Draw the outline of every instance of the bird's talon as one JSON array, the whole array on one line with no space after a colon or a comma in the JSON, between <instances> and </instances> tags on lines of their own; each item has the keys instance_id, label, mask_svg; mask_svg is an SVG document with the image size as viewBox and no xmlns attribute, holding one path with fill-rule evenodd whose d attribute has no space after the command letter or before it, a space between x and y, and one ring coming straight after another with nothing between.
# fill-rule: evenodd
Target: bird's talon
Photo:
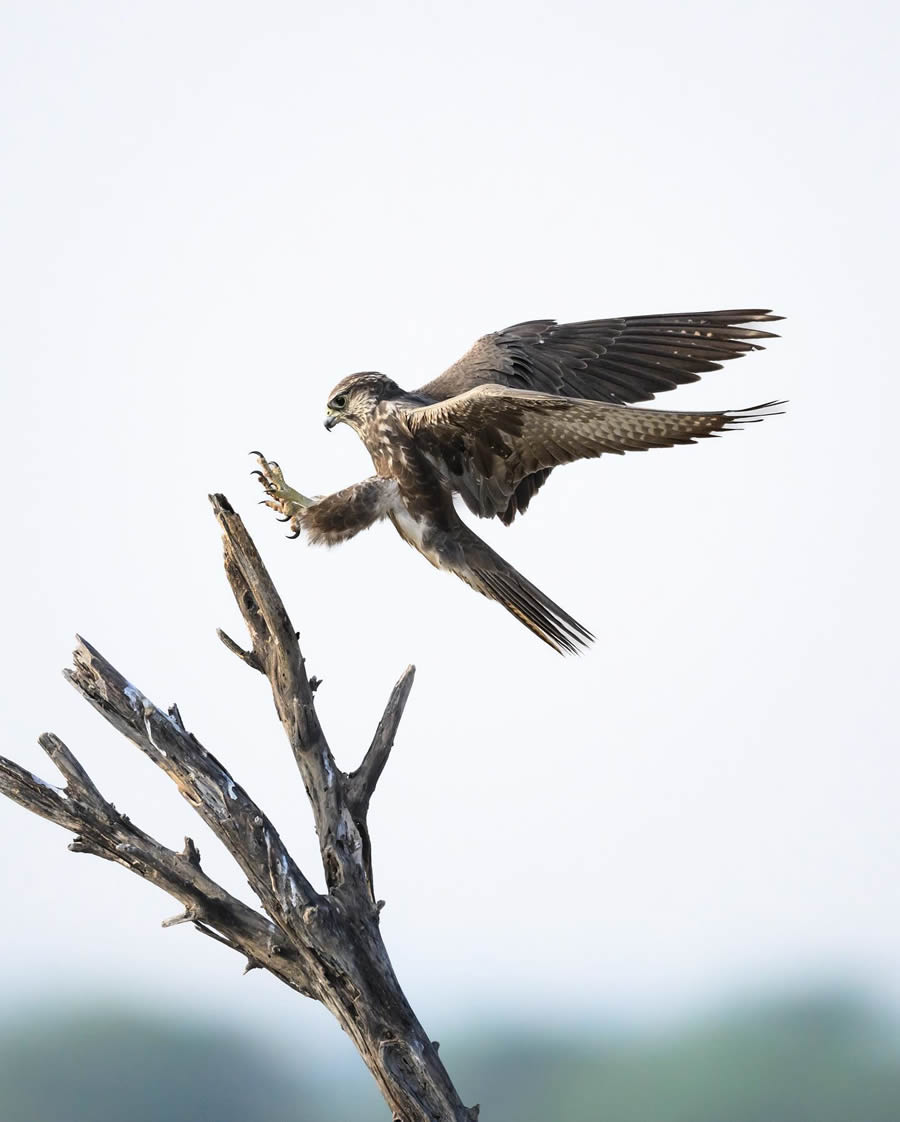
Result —
<instances>
[{"instance_id":1,"label":"bird's talon","mask_svg":"<svg viewBox=\"0 0 900 1122\"><path fill-rule=\"evenodd\" d=\"M281 468L277 461L267 461L261 452L255 452L260 466L251 473L258 478L266 497L259 503L272 509L281 516L280 521L287 522L301 514L311 501L297 491L286 484ZM299 535L302 526L298 524L295 537Z\"/></svg>"}]
</instances>

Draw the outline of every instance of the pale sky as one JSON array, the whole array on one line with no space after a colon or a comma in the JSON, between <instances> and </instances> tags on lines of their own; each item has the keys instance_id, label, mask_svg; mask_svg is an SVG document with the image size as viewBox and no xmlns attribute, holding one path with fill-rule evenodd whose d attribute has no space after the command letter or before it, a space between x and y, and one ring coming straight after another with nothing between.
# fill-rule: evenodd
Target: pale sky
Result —
<instances>
[{"instance_id":1,"label":"pale sky","mask_svg":"<svg viewBox=\"0 0 900 1122\"><path fill-rule=\"evenodd\" d=\"M193 834L210 873L246 895L241 877L170 783L62 682L77 629L158 705L177 700L188 725L272 816L307 873L320 883L311 818L264 684L218 644L217 625L242 638L206 493L223 490L246 520L301 632L326 731L343 767L358 763L393 682L409 661L419 672L396 749L372 806L374 861L386 939L400 978L426 1024L464 1008L546 1010L550 1015L667 1014L728 995L834 976L900 1000L896 696L897 457L891 431L900 407L894 337L897 285L896 5L864 3L403 4L37 3L2 6L2 299L5 730L2 751L53 779L34 738L47 728L62 736L121 810L170 846ZM377 368L414 387L452 363L480 334L529 317L569 318L768 305L787 317L771 346L658 401L665 408L733 408L789 397L788 414L705 444L561 469L514 528L480 522L476 530L599 637L586 657L561 660L496 607L430 567L385 524L334 552L291 541L258 500L248 449L262 447L307 494L339 488L372 472L366 452L350 430L321 428L327 390L348 371ZM317 1011L187 928L159 929L174 903L123 870L67 852L64 832L3 803L1 992L24 1000L98 985L123 999L159 997L321 1023Z\"/></svg>"}]
</instances>

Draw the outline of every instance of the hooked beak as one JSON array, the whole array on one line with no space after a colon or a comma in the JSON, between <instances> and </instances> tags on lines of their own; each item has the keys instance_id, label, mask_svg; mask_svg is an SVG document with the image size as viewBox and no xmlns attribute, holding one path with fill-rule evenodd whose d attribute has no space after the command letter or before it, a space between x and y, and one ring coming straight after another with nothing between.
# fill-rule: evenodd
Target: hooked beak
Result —
<instances>
[{"instance_id":1,"label":"hooked beak","mask_svg":"<svg viewBox=\"0 0 900 1122\"><path fill-rule=\"evenodd\" d=\"M329 414L324 421L324 427L330 432L339 422L339 418L333 414Z\"/></svg>"}]
</instances>

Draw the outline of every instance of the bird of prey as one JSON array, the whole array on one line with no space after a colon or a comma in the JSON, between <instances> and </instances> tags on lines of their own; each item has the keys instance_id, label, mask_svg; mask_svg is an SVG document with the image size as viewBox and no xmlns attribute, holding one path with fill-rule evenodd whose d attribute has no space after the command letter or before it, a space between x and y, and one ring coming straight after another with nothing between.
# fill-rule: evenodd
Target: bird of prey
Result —
<instances>
[{"instance_id":1,"label":"bird of prey","mask_svg":"<svg viewBox=\"0 0 900 1122\"><path fill-rule=\"evenodd\" d=\"M312 543L337 544L384 518L437 568L452 572L489 599L496 600L558 653L575 653L594 638L589 631L512 567L462 521L453 503L456 494L474 514L509 524L526 510L554 467L584 458L691 443L770 415L782 401L731 411L677 412L631 406L719 368L721 362L761 348L759 340L775 337L770 332L746 325L782 319L766 310L753 309L613 318L561 324L549 319L523 322L480 338L458 362L416 391L405 391L386 375L374 372L352 374L338 383L327 401L326 429L345 423L359 435L373 459L375 475L333 494L311 499L287 485L279 465L257 453L266 504L290 522L294 538L304 531Z\"/></svg>"}]
</instances>

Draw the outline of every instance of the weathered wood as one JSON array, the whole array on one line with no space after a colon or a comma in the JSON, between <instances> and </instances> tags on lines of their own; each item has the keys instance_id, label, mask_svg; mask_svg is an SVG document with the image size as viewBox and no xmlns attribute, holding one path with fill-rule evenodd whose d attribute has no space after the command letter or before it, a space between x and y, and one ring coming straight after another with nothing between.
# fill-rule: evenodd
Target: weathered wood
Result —
<instances>
[{"instance_id":1,"label":"weathered wood","mask_svg":"<svg viewBox=\"0 0 900 1122\"><path fill-rule=\"evenodd\" d=\"M364 815L367 810L371 796L388 760L414 679L415 667L409 666L395 685L370 746L359 768L348 776L348 798L355 810Z\"/></svg>"},{"instance_id":2,"label":"weathered wood","mask_svg":"<svg viewBox=\"0 0 900 1122\"><path fill-rule=\"evenodd\" d=\"M379 930L380 905L374 898L367 815L370 798L388 760L415 672L410 666L394 688L372 742L358 769L348 775L337 767L315 712L314 694L319 682L307 676L298 636L245 527L222 495L210 497L224 536L226 573L252 641L248 651L220 631L222 642L249 666L265 674L313 810L326 886L324 894L317 891L291 858L272 822L218 760L186 729L176 705L163 712L81 638L66 676L85 699L165 773L235 858L264 910L264 915L233 897L202 871L199 852L190 837L179 854L164 847L108 804L71 751L51 733L39 741L66 780L65 789L56 789L9 760L0 758L0 793L77 835L69 848L115 861L164 889L182 905L182 912L162 922L165 927L185 923L244 955L247 969L265 968L294 989L324 1003L351 1037L399 1122L474 1122L479 1108L463 1106L430 1038L421 1027L398 984Z\"/></svg>"},{"instance_id":3,"label":"weathered wood","mask_svg":"<svg viewBox=\"0 0 900 1122\"><path fill-rule=\"evenodd\" d=\"M202 923L218 932L223 941L255 962L265 966L296 990L313 995L299 956L284 943L280 930L274 923L227 892L201 870L195 845L186 839L186 852L178 853L164 847L106 801L68 748L53 734L43 734L38 741L68 781L64 789L57 788L11 761L0 757L0 792L26 808L76 834L69 848L74 852L86 852L116 862L162 888L180 902L195 925Z\"/></svg>"}]
</instances>

